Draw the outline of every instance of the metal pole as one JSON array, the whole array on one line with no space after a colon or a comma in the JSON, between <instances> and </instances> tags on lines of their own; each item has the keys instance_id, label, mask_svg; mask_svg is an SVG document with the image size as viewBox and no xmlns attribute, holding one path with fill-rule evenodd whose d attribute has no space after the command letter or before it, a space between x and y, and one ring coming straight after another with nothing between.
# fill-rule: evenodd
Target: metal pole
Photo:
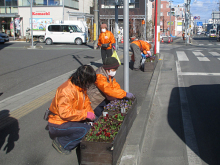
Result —
<instances>
[{"instance_id":1,"label":"metal pole","mask_svg":"<svg viewBox=\"0 0 220 165\"><path fill-rule=\"evenodd\" d=\"M94 48L95 50L98 43L98 0L94 0Z\"/></svg>"},{"instance_id":2,"label":"metal pole","mask_svg":"<svg viewBox=\"0 0 220 165\"><path fill-rule=\"evenodd\" d=\"M33 19L32 10L32 6L33 0L31 0L31 37L32 47L33 49Z\"/></svg>"},{"instance_id":3,"label":"metal pole","mask_svg":"<svg viewBox=\"0 0 220 165\"><path fill-rule=\"evenodd\" d=\"M63 14L62 23L64 23L64 1L66 0L63 0Z\"/></svg>"},{"instance_id":4,"label":"metal pole","mask_svg":"<svg viewBox=\"0 0 220 165\"><path fill-rule=\"evenodd\" d=\"M125 0L123 6L124 4L123 8L124 7L123 13L124 17L124 32L123 30L124 38L124 53L123 51L124 57L124 90L127 92L129 92L129 1Z\"/></svg>"},{"instance_id":5,"label":"metal pole","mask_svg":"<svg viewBox=\"0 0 220 165\"><path fill-rule=\"evenodd\" d=\"M147 0L145 0L145 18L144 31L144 40L146 40L146 30L147 16Z\"/></svg>"},{"instance_id":6,"label":"metal pole","mask_svg":"<svg viewBox=\"0 0 220 165\"><path fill-rule=\"evenodd\" d=\"M155 0L155 24L154 22L155 26L155 35L154 38L155 36L154 43L154 54L156 54L157 40L157 0Z\"/></svg>"},{"instance_id":7,"label":"metal pole","mask_svg":"<svg viewBox=\"0 0 220 165\"><path fill-rule=\"evenodd\" d=\"M117 51L118 49L118 0L115 0L115 31L116 45L115 46Z\"/></svg>"},{"instance_id":8,"label":"metal pole","mask_svg":"<svg viewBox=\"0 0 220 165\"><path fill-rule=\"evenodd\" d=\"M173 1L170 1L170 37L171 35L171 2Z\"/></svg>"}]
</instances>

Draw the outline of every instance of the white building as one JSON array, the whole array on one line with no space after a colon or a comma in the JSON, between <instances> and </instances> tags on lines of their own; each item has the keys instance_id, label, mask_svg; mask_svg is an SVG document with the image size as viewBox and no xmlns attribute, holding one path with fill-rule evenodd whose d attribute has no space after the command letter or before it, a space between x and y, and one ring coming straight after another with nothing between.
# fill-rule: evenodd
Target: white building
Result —
<instances>
[{"instance_id":1,"label":"white building","mask_svg":"<svg viewBox=\"0 0 220 165\"><path fill-rule=\"evenodd\" d=\"M29 26L30 28L30 21L31 15L32 13L33 19L33 29L36 30L41 30L45 28L46 24L51 23L56 23L57 21L61 22L64 17L64 20L72 19L73 20L77 20L77 17L69 17L69 12L88 13L90 13L90 9L93 5L93 0L32 0L33 2L32 12L31 14L30 5L29 0L1 0L0 3L0 31L6 32L7 33L12 36L14 35L14 31L15 29L15 32L20 32L20 36L25 36L25 31ZM16 23L13 25L13 21ZM15 26L14 28L12 27Z\"/></svg>"}]
</instances>

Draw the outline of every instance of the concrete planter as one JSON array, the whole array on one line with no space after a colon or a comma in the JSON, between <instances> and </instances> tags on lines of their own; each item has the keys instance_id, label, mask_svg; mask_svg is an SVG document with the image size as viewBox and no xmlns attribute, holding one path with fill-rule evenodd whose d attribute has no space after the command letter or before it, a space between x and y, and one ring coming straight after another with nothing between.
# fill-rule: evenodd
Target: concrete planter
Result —
<instances>
[{"instance_id":1,"label":"concrete planter","mask_svg":"<svg viewBox=\"0 0 220 165\"><path fill-rule=\"evenodd\" d=\"M158 61L158 56L156 56L155 60L151 62L145 62L144 65L143 71L146 72L153 72L155 68Z\"/></svg>"},{"instance_id":2,"label":"concrete planter","mask_svg":"<svg viewBox=\"0 0 220 165\"><path fill-rule=\"evenodd\" d=\"M118 132L113 142L110 143L106 142L94 142L86 141L83 139L80 145L81 165L116 165L121 153L124 144L126 140L126 138L133 123L137 115L137 100L135 99L134 103L128 111Z\"/></svg>"}]
</instances>

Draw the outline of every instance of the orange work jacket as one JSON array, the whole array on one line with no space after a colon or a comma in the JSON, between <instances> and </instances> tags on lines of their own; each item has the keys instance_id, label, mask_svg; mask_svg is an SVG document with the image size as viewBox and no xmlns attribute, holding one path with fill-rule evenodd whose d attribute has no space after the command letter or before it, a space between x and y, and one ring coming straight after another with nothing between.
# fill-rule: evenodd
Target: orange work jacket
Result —
<instances>
[{"instance_id":1,"label":"orange work jacket","mask_svg":"<svg viewBox=\"0 0 220 165\"><path fill-rule=\"evenodd\" d=\"M120 86L116 81L116 79L111 77L110 75L109 78L109 82L107 81L107 77L101 74L97 74L97 76L95 84L98 88L100 90L106 95L112 97L116 98L121 99L125 97L126 97L126 93L123 89L122 90Z\"/></svg>"},{"instance_id":2,"label":"orange work jacket","mask_svg":"<svg viewBox=\"0 0 220 165\"><path fill-rule=\"evenodd\" d=\"M107 31L103 33L103 32L100 33L98 41L98 44L101 48L102 44L105 44L110 43L110 46L106 49L112 49L112 44L115 43L115 39L113 33L111 31L105 30Z\"/></svg>"},{"instance_id":3,"label":"orange work jacket","mask_svg":"<svg viewBox=\"0 0 220 165\"><path fill-rule=\"evenodd\" d=\"M145 41L141 40L137 40L135 41L134 41L130 44L136 44L141 50L141 45L142 47L144 55L145 53L146 55L148 50L149 52L152 46L151 45L151 44Z\"/></svg>"},{"instance_id":4,"label":"orange work jacket","mask_svg":"<svg viewBox=\"0 0 220 165\"><path fill-rule=\"evenodd\" d=\"M86 91L72 83L69 79L60 86L57 90L54 98L53 99L49 109L54 115L49 115L49 119L48 122L51 123L55 124L60 125L66 122L73 121L80 121L85 120L87 116L87 112L91 112L95 113L91 107L91 103L86 92Z\"/></svg>"}]
</instances>

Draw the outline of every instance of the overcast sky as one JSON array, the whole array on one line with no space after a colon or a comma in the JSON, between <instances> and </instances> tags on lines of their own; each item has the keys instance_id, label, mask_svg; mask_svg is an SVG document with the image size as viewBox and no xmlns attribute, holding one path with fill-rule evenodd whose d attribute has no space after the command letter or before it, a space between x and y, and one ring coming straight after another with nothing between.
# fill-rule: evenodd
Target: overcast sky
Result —
<instances>
[{"instance_id":1,"label":"overcast sky","mask_svg":"<svg viewBox=\"0 0 220 165\"><path fill-rule=\"evenodd\" d=\"M205 19L207 23L208 19L209 19L213 18L211 16L212 11L219 11L219 0L191 0L191 2L190 6L191 12L193 16L200 16L200 20L197 20L202 22L205 23ZM172 5L179 5L177 4L183 5L184 1L185 0L173 0Z\"/></svg>"}]
</instances>

